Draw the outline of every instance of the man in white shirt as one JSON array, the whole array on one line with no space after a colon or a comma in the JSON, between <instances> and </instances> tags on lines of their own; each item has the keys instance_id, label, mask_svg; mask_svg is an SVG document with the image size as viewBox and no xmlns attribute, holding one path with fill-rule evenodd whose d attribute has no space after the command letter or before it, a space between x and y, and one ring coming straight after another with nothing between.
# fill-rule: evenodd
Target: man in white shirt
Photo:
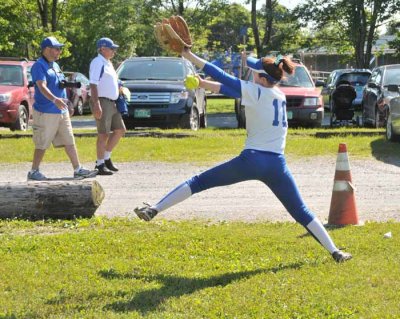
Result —
<instances>
[{"instance_id":1,"label":"man in white shirt","mask_svg":"<svg viewBox=\"0 0 400 319\"><path fill-rule=\"evenodd\" d=\"M96 169L98 169L98 175L111 175L119 170L111 160L111 152L118 143L120 139L125 133L126 129L121 115L117 109L115 103L119 94L118 80L116 72L111 61L115 54L115 50L119 47L110 38L102 38L97 41L98 56L91 61L89 74L90 80L91 95L90 102L91 109L96 121L98 136L96 145L97 153Z\"/></svg>"}]
</instances>

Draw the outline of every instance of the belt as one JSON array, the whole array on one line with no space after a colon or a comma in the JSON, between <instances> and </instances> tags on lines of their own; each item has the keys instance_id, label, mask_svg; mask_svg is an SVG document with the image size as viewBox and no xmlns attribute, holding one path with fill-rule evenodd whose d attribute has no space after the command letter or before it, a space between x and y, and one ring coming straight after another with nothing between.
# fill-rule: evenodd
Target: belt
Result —
<instances>
[{"instance_id":1,"label":"belt","mask_svg":"<svg viewBox=\"0 0 400 319\"><path fill-rule=\"evenodd\" d=\"M113 100L109 98L105 97L99 97L99 99L104 99L112 102L116 102L116 100Z\"/></svg>"}]
</instances>

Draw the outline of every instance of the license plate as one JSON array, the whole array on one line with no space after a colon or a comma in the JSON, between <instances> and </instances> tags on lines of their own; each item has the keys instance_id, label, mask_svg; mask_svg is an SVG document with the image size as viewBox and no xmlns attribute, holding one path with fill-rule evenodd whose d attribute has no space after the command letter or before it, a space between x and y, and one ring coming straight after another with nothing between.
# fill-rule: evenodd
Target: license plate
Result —
<instances>
[{"instance_id":1,"label":"license plate","mask_svg":"<svg viewBox=\"0 0 400 319\"><path fill-rule=\"evenodd\" d=\"M287 111L287 119L289 120L293 119L293 112L291 111Z\"/></svg>"},{"instance_id":2,"label":"license plate","mask_svg":"<svg viewBox=\"0 0 400 319\"><path fill-rule=\"evenodd\" d=\"M150 118L151 116L151 110L149 109L135 109L134 112L134 117L137 118Z\"/></svg>"}]
</instances>

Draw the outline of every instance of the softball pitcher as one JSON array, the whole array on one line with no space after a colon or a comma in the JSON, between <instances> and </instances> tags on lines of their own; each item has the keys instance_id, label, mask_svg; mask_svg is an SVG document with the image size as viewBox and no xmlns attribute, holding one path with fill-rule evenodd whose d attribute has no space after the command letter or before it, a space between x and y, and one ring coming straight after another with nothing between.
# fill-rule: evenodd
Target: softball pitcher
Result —
<instances>
[{"instance_id":1,"label":"softball pitcher","mask_svg":"<svg viewBox=\"0 0 400 319\"><path fill-rule=\"evenodd\" d=\"M243 99L241 104L245 105L247 137L244 149L240 155L228 161L191 178L178 186L161 199L157 204L136 208L135 212L142 220L149 221L162 211L188 198L194 194L214 187L223 186L250 180L259 180L271 189L294 219L306 228L309 233L330 253L336 262L342 262L352 258L351 254L342 251L337 248L322 224L315 215L311 212L303 201L293 177L286 163L284 152L288 127L286 115L286 97L276 85L283 77L284 73L293 74L295 66L288 58L280 56L276 58L265 58L259 59L243 56L248 66L253 72L253 82L243 81L226 73L216 66L200 58L191 52L190 48L186 47L180 55L192 62L216 81L211 81L199 79L199 86L217 93L221 93L230 97Z\"/></svg>"}]
</instances>

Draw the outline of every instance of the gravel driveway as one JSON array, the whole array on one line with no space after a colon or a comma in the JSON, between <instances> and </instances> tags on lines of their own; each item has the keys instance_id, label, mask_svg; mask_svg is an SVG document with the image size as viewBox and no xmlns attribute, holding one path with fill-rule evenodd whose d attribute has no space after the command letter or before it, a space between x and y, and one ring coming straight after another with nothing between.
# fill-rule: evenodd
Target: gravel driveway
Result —
<instances>
[{"instance_id":1,"label":"gravel driveway","mask_svg":"<svg viewBox=\"0 0 400 319\"><path fill-rule=\"evenodd\" d=\"M204 219L216 221L221 220L231 221L238 220L251 222L260 220L277 221L293 220L269 189L259 182L252 181L206 191L196 195L182 203L169 209L161 214L161 218L172 219ZM95 177L105 190L106 196L95 214L110 216L126 216L133 212L133 209L144 201L152 203L156 201L173 187L192 176L208 168L189 164L178 164L138 162L118 163L121 171L112 176L101 176ZM371 220L376 221L400 220L400 199L399 192L400 160L382 161L372 159L364 160L352 160L350 155L350 163L353 182L356 187L356 197L359 219L363 221ZM298 184L301 193L307 205L325 222L328 218L335 168L336 158L319 157L302 160L288 160L288 164ZM25 181L27 172L30 168L30 163L22 164L0 164L0 182ZM43 163L41 169L48 177L72 176L72 169L69 163L49 164ZM91 167L93 163L89 163L86 167Z\"/></svg>"}]
</instances>

